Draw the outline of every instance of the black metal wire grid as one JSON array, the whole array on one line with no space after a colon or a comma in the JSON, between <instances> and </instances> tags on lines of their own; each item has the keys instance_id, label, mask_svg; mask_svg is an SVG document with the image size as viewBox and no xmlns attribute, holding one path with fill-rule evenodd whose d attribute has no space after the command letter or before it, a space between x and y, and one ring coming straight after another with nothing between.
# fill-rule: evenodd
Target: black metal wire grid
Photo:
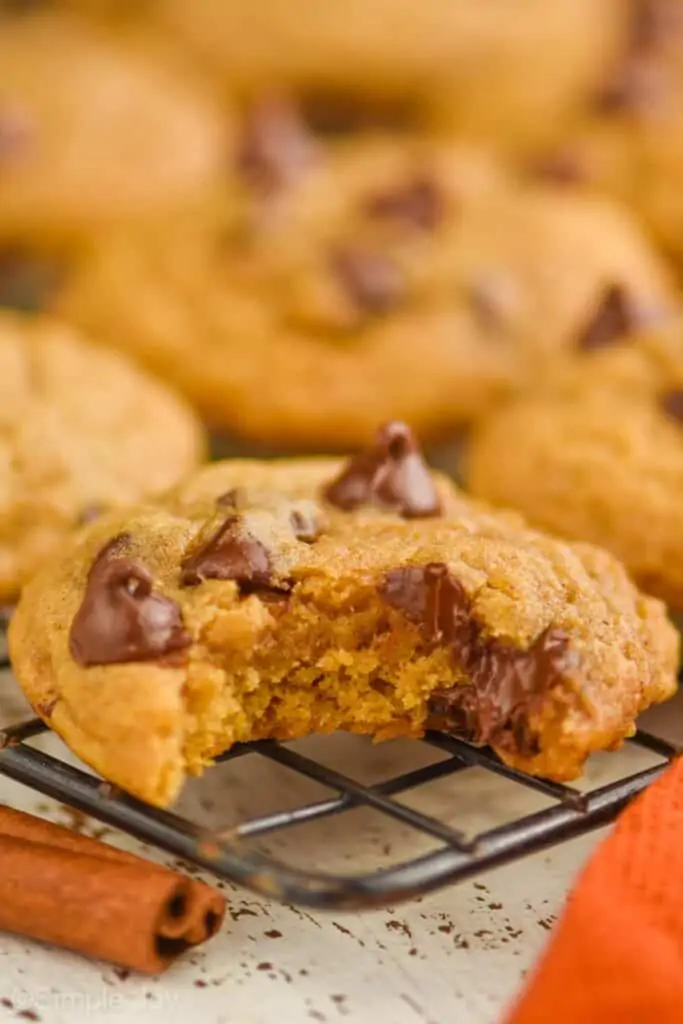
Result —
<instances>
[{"instance_id":1,"label":"black metal wire grid","mask_svg":"<svg viewBox=\"0 0 683 1024\"><path fill-rule=\"evenodd\" d=\"M323 785L336 794L330 798L254 818L222 832L208 831L180 815L150 807L101 780L29 745L27 741L47 730L41 721L33 719L0 733L0 773L180 858L221 878L248 888L264 896L315 909L359 909L397 903L448 884L461 881L544 848L577 837L612 821L622 808L658 776L679 751L666 741L640 730L631 741L660 758L658 764L587 792L529 776L503 765L493 753L442 733L429 733L423 741L446 755L444 759L370 786L362 784L282 744L270 741L238 746L217 760L223 762L251 754L271 760ZM376 871L350 876L289 866L256 846L253 840L304 823L343 814L360 806L369 807L440 843L438 849ZM472 837L393 798L436 779L459 776L474 766L541 793L553 801L549 807Z\"/></svg>"}]
</instances>

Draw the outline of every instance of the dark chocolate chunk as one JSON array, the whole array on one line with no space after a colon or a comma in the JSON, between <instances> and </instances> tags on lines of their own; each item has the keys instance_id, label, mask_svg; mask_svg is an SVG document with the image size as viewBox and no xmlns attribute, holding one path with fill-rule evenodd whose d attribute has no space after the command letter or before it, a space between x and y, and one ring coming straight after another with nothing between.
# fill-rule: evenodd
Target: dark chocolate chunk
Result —
<instances>
[{"instance_id":1,"label":"dark chocolate chunk","mask_svg":"<svg viewBox=\"0 0 683 1024\"><path fill-rule=\"evenodd\" d=\"M674 389L664 393L660 397L660 405L664 412L671 418L675 420L679 423L683 423L683 389Z\"/></svg>"},{"instance_id":2,"label":"dark chocolate chunk","mask_svg":"<svg viewBox=\"0 0 683 1024\"><path fill-rule=\"evenodd\" d=\"M238 156L238 169L244 178L254 190L267 196L277 193L299 178L311 163L315 152L314 142L295 106L282 97L270 96L253 105L246 118L242 143Z\"/></svg>"},{"instance_id":3,"label":"dark chocolate chunk","mask_svg":"<svg viewBox=\"0 0 683 1024\"><path fill-rule=\"evenodd\" d=\"M89 572L84 598L71 626L69 644L72 657L83 666L101 665L158 659L183 650L191 644L191 638L184 626L180 609L176 603L164 595L155 592L151 575L139 561L122 555L129 540L128 535L122 534L107 544L98 555Z\"/></svg>"},{"instance_id":4,"label":"dark chocolate chunk","mask_svg":"<svg viewBox=\"0 0 683 1024\"><path fill-rule=\"evenodd\" d=\"M398 304L404 296L404 279L397 265L386 254L358 247L344 247L336 250L332 255L331 262L333 270L351 300L358 310L365 314L376 315L388 312Z\"/></svg>"},{"instance_id":5,"label":"dark chocolate chunk","mask_svg":"<svg viewBox=\"0 0 683 1024\"><path fill-rule=\"evenodd\" d=\"M290 523L295 536L299 540L305 543L314 543L320 535L320 526L315 516L306 513L299 509L294 509L290 514Z\"/></svg>"},{"instance_id":6,"label":"dark chocolate chunk","mask_svg":"<svg viewBox=\"0 0 683 1024\"><path fill-rule=\"evenodd\" d=\"M433 231L444 217L444 197L435 180L427 175L420 175L409 181L404 185L393 190L379 193L370 197L365 205L366 212L371 218L393 220L424 231Z\"/></svg>"},{"instance_id":7,"label":"dark chocolate chunk","mask_svg":"<svg viewBox=\"0 0 683 1024\"><path fill-rule=\"evenodd\" d=\"M595 311L579 335L577 345L580 350L591 350L615 344L640 326L641 319L625 289L620 285L612 285L604 292Z\"/></svg>"},{"instance_id":8,"label":"dark chocolate chunk","mask_svg":"<svg viewBox=\"0 0 683 1024\"><path fill-rule=\"evenodd\" d=\"M551 690L562 683L563 675L573 662L566 633L549 627L524 651L506 640L486 637L480 624L473 615L471 600L461 584L443 563L399 568L387 572L381 591L383 598L423 630L428 640L451 647L454 660L467 677L467 682L432 695L430 710L436 725L462 733L477 743L507 744L524 754L537 753L537 740L529 729L528 712Z\"/></svg>"},{"instance_id":9,"label":"dark chocolate chunk","mask_svg":"<svg viewBox=\"0 0 683 1024\"><path fill-rule=\"evenodd\" d=\"M54 261L14 246L0 248L0 306L25 312L35 312L46 309L52 297L63 280L63 269Z\"/></svg>"},{"instance_id":10,"label":"dark chocolate chunk","mask_svg":"<svg viewBox=\"0 0 683 1024\"><path fill-rule=\"evenodd\" d=\"M341 509L350 510L363 505L375 505L398 511L407 519L440 515L441 506L432 476L424 461L418 444L410 428L402 422L392 422L381 427L377 433L374 444L350 459L336 479L329 484L324 493L326 500Z\"/></svg>"},{"instance_id":11,"label":"dark chocolate chunk","mask_svg":"<svg viewBox=\"0 0 683 1024\"><path fill-rule=\"evenodd\" d=\"M190 552L181 563L181 583L186 586L196 586L206 579L235 580L243 592L250 592L261 587L277 590L287 589L285 584L274 583L270 556L263 544L240 531L241 520L236 515L227 518L212 537L198 549Z\"/></svg>"}]
</instances>

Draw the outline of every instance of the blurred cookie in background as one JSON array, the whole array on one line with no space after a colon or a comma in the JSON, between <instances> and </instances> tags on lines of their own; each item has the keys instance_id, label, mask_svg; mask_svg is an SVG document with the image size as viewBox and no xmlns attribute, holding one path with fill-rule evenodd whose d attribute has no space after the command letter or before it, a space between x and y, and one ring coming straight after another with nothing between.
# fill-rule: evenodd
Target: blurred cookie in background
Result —
<instances>
[{"instance_id":1,"label":"blurred cookie in background","mask_svg":"<svg viewBox=\"0 0 683 1024\"><path fill-rule=\"evenodd\" d=\"M291 89L313 120L332 129L369 120L411 127L432 125L505 148L524 149L528 144L559 137L568 114L599 84L603 68L621 48L624 32L623 0L492 0L480 5L466 0L395 0L391 4L371 0L196 0L158 0L151 18L197 56L199 63L222 82L227 93L251 97L272 86Z\"/></svg>"},{"instance_id":2,"label":"blurred cookie in background","mask_svg":"<svg viewBox=\"0 0 683 1024\"><path fill-rule=\"evenodd\" d=\"M51 319L1 312L0 317L0 603L14 600L27 577L55 550L74 527L94 517L104 509L139 500L173 484L200 462L204 452L204 436L193 414L179 398L117 353L98 348L71 328Z\"/></svg>"},{"instance_id":3,"label":"blurred cookie in background","mask_svg":"<svg viewBox=\"0 0 683 1024\"><path fill-rule=\"evenodd\" d=\"M0 11L0 237L47 238L87 234L103 226L169 209L210 184L221 174L229 143L230 117L225 109L216 107L211 96L188 74L182 74L153 47L148 55L140 45L115 41L99 29L65 13L29 13L18 17Z\"/></svg>"},{"instance_id":4,"label":"blurred cookie in background","mask_svg":"<svg viewBox=\"0 0 683 1024\"><path fill-rule=\"evenodd\" d=\"M680 261L683 256L683 193L680 186L683 177L683 0L630 0L626 7L630 13L629 32L617 58L605 67L601 83L563 143L546 153L538 167L549 176L566 183L601 187L632 206L664 247Z\"/></svg>"},{"instance_id":5,"label":"blurred cookie in background","mask_svg":"<svg viewBox=\"0 0 683 1024\"><path fill-rule=\"evenodd\" d=\"M616 553L643 588L669 601L678 611L683 610L683 533L681 529L681 503L683 499L683 325L679 319L668 328L647 332L638 331L638 310L627 293L612 288L605 296L577 338L574 352L534 389L494 414L474 433L465 466L467 483L476 495L517 509L537 525L567 537L598 543Z\"/></svg>"},{"instance_id":6,"label":"blurred cookie in background","mask_svg":"<svg viewBox=\"0 0 683 1024\"><path fill-rule=\"evenodd\" d=\"M238 162L215 206L141 229L114 232L94 240L86 258L69 269L52 299L61 313L112 344L123 347L177 387L195 403L213 428L288 448L343 448L366 440L378 420L400 417L412 421L423 440L435 440L480 418L537 370L538 362L570 342L606 282L621 282L644 306L660 309L669 303L669 282L661 263L627 213L610 202L517 185L477 151L432 140L361 136L328 146L308 132L291 107L273 98L255 108L244 126Z\"/></svg>"}]
</instances>

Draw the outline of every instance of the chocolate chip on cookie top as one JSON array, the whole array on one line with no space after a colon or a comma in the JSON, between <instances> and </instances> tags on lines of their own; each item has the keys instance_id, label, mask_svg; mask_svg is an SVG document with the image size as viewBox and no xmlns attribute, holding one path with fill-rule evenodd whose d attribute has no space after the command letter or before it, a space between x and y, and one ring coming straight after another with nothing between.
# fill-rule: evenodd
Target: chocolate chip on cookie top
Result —
<instances>
[{"instance_id":1,"label":"chocolate chip on cookie top","mask_svg":"<svg viewBox=\"0 0 683 1024\"><path fill-rule=\"evenodd\" d=\"M662 51L676 36L680 36L683 26L680 5L676 0L632 0L629 36L624 54L610 81L596 96L597 109L606 114L625 113L645 117L656 110L661 100L670 92L670 84L666 69L659 60Z\"/></svg>"},{"instance_id":2,"label":"chocolate chip on cookie top","mask_svg":"<svg viewBox=\"0 0 683 1024\"><path fill-rule=\"evenodd\" d=\"M529 705L562 683L564 673L575 664L575 658L568 648L568 637L563 631L553 628L545 629L526 650L514 647L509 641L486 637L473 612L471 600L462 585L442 562L389 570L380 589L384 600L425 631L428 640L449 645L457 662L467 677L467 682L431 696L429 709L434 718L482 743L499 742L508 734L515 746L530 757L536 752L534 739L520 723L528 720Z\"/></svg>"},{"instance_id":3,"label":"chocolate chip on cookie top","mask_svg":"<svg viewBox=\"0 0 683 1024\"><path fill-rule=\"evenodd\" d=\"M63 279L64 269L57 261L15 245L0 246L0 307L26 312L37 312L46 309Z\"/></svg>"},{"instance_id":4,"label":"chocolate chip on cookie top","mask_svg":"<svg viewBox=\"0 0 683 1024\"><path fill-rule=\"evenodd\" d=\"M419 174L399 187L371 195L364 204L365 211L372 219L396 221L409 227L425 231L432 231L441 223L445 212L443 194L436 180L427 174Z\"/></svg>"},{"instance_id":5,"label":"chocolate chip on cookie top","mask_svg":"<svg viewBox=\"0 0 683 1024\"><path fill-rule=\"evenodd\" d=\"M577 348L587 351L615 344L639 326L640 317L625 289L621 285L615 284L608 287L603 294L597 307L578 337Z\"/></svg>"},{"instance_id":6,"label":"chocolate chip on cookie top","mask_svg":"<svg viewBox=\"0 0 683 1024\"><path fill-rule=\"evenodd\" d=\"M329 503L347 511L366 505L375 505L397 511L406 518L416 518L440 515L441 505L430 471L425 463L415 436L407 425L401 422L392 422L381 427L377 433L374 444L351 458L339 474L325 489L324 496Z\"/></svg>"},{"instance_id":7,"label":"chocolate chip on cookie top","mask_svg":"<svg viewBox=\"0 0 683 1024\"><path fill-rule=\"evenodd\" d=\"M83 666L112 664L157 659L183 650L191 644L191 637L185 629L179 607L174 601L154 590L152 576L138 560L124 556L130 536L122 533L106 545L97 556L90 570L82 603L72 622L69 638L69 646L73 659Z\"/></svg>"},{"instance_id":8,"label":"chocolate chip on cookie top","mask_svg":"<svg viewBox=\"0 0 683 1024\"><path fill-rule=\"evenodd\" d=\"M362 314L377 315L388 312L394 308L404 297L404 279L398 266L388 255L365 248L353 246L345 246L337 249L332 253L331 262L332 270L356 309Z\"/></svg>"},{"instance_id":9,"label":"chocolate chip on cookie top","mask_svg":"<svg viewBox=\"0 0 683 1024\"><path fill-rule=\"evenodd\" d=\"M267 196L278 192L297 179L309 166L315 155L315 146L313 138L294 104L279 96L268 96L253 105L246 116L241 148L238 154L238 168L245 179L254 190Z\"/></svg>"},{"instance_id":10,"label":"chocolate chip on cookie top","mask_svg":"<svg viewBox=\"0 0 683 1024\"><path fill-rule=\"evenodd\" d=\"M660 395L660 405L666 415L680 424L683 424L683 389L672 389Z\"/></svg>"},{"instance_id":11,"label":"chocolate chip on cookie top","mask_svg":"<svg viewBox=\"0 0 683 1024\"><path fill-rule=\"evenodd\" d=\"M233 580L245 591L260 587L283 588L275 585L270 555L262 543L248 534L238 516L229 516L215 532L185 557L181 566L181 583L186 586L196 586L206 579Z\"/></svg>"}]
</instances>

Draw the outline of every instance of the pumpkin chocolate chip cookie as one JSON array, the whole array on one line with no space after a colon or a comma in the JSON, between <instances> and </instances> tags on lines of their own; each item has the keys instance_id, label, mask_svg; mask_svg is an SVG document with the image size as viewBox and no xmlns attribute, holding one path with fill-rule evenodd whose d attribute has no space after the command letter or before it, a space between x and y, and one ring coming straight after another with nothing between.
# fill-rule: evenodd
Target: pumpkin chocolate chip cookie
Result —
<instances>
[{"instance_id":1,"label":"pumpkin chocolate chip cookie","mask_svg":"<svg viewBox=\"0 0 683 1024\"><path fill-rule=\"evenodd\" d=\"M140 46L115 42L96 28L62 12L4 15L0 8L0 236L20 239L86 234L104 224L117 223L170 208L206 187L220 175L225 157L230 119L200 87L165 61L143 51Z\"/></svg>"},{"instance_id":2,"label":"pumpkin chocolate chip cookie","mask_svg":"<svg viewBox=\"0 0 683 1024\"><path fill-rule=\"evenodd\" d=\"M678 0L628 0L624 7L630 13L629 29L617 59L608 64L600 87L559 143L554 156L541 164L549 169L572 165L576 184L599 186L616 196L636 210L661 243L679 260L683 254L683 203L680 186L683 170L683 4Z\"/></svg>"},{"instance_id":3,"label":"pumpkin chocolate chip cookie","mask_svg":"<svg viewBox=\"0 0 683 1024\"><path fill-rule=\"evenodd\" d=\"M599 83L601 70L618 49L622 29L621 0L497 0L475 5L468 0L394 0L390 5L374 0L233 0L228 5L222 0L158 0L152 16L201 59L229 93L252 96L274 85L289 89L322 127L377 121L424 127L431 124L489 143L520 148L540 139L558 136L569 112Z\"/></svg>"},{"instance_id":4,"label":"pumpkin chocolate chip cookie","mask_svg":"<svg viewBox=\"0 0 683 1024\"><path fill-rule=\"evenodd\" d=\"M14 600L24 582L77 524L106 507L139 500L148 494L168 488L197 464L204 450L201 431L193 415L180 400L117 353L94 347L67 326L39 317L1 313L0 326L0 602Z\"/></svg>"},{"instance_id":5,"label":"pumpkin chocolate chip cookie","mask_svg":"<svg viewBox=\"0 0 683 1024\"><path fill-rule=\"evenodd\" d=\"M283 101L271 98L255 107L245 124L222 211L208 210L140 231L122 231L98 238L56 296L58 310L106 341L123 346L192 399L212 426L249 439L295 448L342 449L367 442L377 419L409 419L421 437L432 440L477 419L528 378L544 354L566 345L590 310L594 296L608 280L622 282L644 306L660 307L669 301L669 281L661 263L626 212L605 201L524 186L508 179L477 150L420 139L362 136L334 145L322 143Z\"/></svg>"},{"instance_id":6,"label":"pumpkin chocolate chip cookie","mask_svg":"<svg viewBox=\"0 0 683 1024\"><path fill-rule=\"evenodd\" d=\"M473 436L466 464L466 479L476 495L517 508L535 524L568 537L598 543L615 552L643 588L669 601L677 609L683 609L683 535L680 528L683 493L683 351L681 322L645 332L627 294L611 288L577 337L575 350L537 388L492 415Z\"/></svg>"},{"instance_id":7,"label":"pumpkin chocolate chip cookie","mask_svg":"<svg viewBox=\"0 0 683 1024\"><path fill-rule=\"evenodd\" d=\"M422 735L427 727L451 730L493 747L507 764L557 779L574 778L591 751L616 747L632 732L638 712L675 691L678 639L659 601L641 596L614 557L588 545L564 543L530 530L515 515L496 512L465 497L425 467L411 432L399 422L382 427L373 445L346 463L328 459L213 463L157 502L104 516L80 532L26 588L10 628L11 655L17 677L33 706L76 752L104 776L152 804L168 805L188 773L195 774L234 743L266 738L289 739L341 729L382 739Z\"/></svg>"}]
</instances>

